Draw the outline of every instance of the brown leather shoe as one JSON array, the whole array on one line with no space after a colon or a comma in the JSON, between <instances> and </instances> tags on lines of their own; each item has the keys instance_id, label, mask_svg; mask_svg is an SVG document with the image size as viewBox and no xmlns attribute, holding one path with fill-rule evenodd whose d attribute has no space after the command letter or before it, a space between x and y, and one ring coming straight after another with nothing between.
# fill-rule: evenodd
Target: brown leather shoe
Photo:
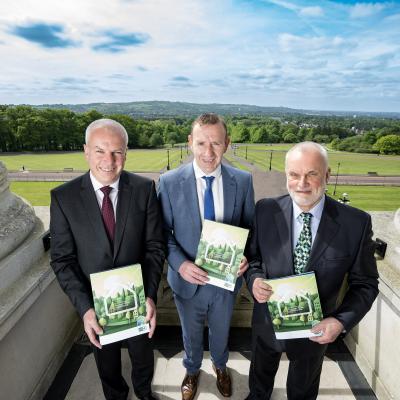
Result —
<instances>
[{"instance_id":1,"label":"brown leather shoe","mask_svg":"<svg viewBox=\"0 0 400 400\"><path fill-rule=\"evenodd\" d=\"M198 373L193 375L187 374L185 376L182 382L181 386L182 400L192 400L194 397L196 393L198 384L198 379L200 372L200 370Z\"/></svg>"},{"instance_id":2,"label":"brown leather shoe","mask_svg":"<svg viewBox=\"0 0 400 400\"><path fill-rule=\"evenodd\" d=\"M216 368L214 364L213 365L213 369L217 376L217 387L222 396L226 397L230 397L232 394L232 388L230 375L228 369L229 368L221 369Z\"/></svg>"}]
</instances>

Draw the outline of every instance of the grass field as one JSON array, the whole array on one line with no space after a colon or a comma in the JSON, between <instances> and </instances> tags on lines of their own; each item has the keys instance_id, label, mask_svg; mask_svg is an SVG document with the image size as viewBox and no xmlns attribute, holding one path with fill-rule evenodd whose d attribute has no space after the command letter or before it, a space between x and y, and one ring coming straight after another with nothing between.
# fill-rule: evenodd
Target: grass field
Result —
<instances>
[{"instance_id":1,"label":"grass field","mask_svg":"<svg viewBox=\"0 0 400 400\"><path fill-rule=\"evenodd\" d=\"M337 199L344 193L349 194L350 204L355 207L370 211L396 211L400 206L400 187L363 186L337 186L336 192L336 196L333 196L334 185L328 185L328 194ZM50 190L63 182L11 182L11 191L28 200L33 206L48 206L50 203Z\"/></svg>"},{"instance_id":2,"label":"grass field","mask_svg":"<svg viewBox=\"0 0 400 400\"><path fill-rule=\"evenodd\" d=\"M369 172L375 172L381 175L400 175L400 156L392 156L330 151L329 152L329 164L332 170L332 174L336 174L338 165L340 162L339 174L366 174ZM253 162L262 169L266 170L269 166L271 153L272 149L272 169L280 171L284 171L284 160L286 152L292 145L267 146L258 145L250 146L247 146L247 160ZM236 151L236 155L245 159L246 151L246 146L241 146ZM285 151L283 148L286 146Z\"/></svg>"},{"instance_id":3,"label":"grass field","mask_svg":"<svg viewBox=\"0 0 400 400\"><path fill-rule=\"evenodd\" d=\"M50 206L50 190L62 184L64 182L10 182L10 190L14 193L22 197L28 201L31 205L36 206Z\"/></svg>"},{"instance_id":4,"label":"grass field","mask_svg":"<svg viewBox=\"0 0 400 400\"><path fill-rule=\"evenodd\" d=\"M86 161L83 152L71 152L69 153L49 153L9 155L1 154L0 159L6 166L9 171L17 171L22 169L22 165L26 170L62 171L66 168L73 168L74 170L83 171L88 169ZM128 150L127 159L125 166L126 170L140 172L160 171L167 166L167 149L160 149L158 150ZM181 150L177 148L175 149L169 149L169 156L171 169L179 165L180 162ZM184 148L182 154L183 159L187 158L186 151Z\"/></svg>"},{"instance_id":5,"label":"grass field","mask_svg":"<svg viewBox=\"0 0 400 400\"><path fill-rule=\"evenodd\" d=\"M373 171L381 175L400 175L400 156L380 156L369 154L365 154L329 151L329 163L332 170L332 174L336 174L338 165L340 163L339 174L366 174ZM82 171L88 168L82 151L70 153L50 153L9 155L1 154L0 160L4 162L9 171L21 170L22 166L29 170L50 170L61 171L65 168L71 168ZM272 168L279 171L283 171L285 153L293 144L275 144L271 145L259 144L251 144L247 145L241 144L236 150L236 155L245 159L247 146L247 160L254 163L262 169L266 170L269 166L271 153L272 150ZM158 149L156 150L129 150L126 163L126 170L141 172L160 171L167 166L167 149ZM171 169L179 165L181 158L181 148L174 148L169 150L170 165ZM232 161L233 150L230 148L227 153L227 159ZM247 169L239 163L232 162L236 167ZM184 160L187 155L186 150L182 149L182 156Z\"/></svg>"}]
</instances>

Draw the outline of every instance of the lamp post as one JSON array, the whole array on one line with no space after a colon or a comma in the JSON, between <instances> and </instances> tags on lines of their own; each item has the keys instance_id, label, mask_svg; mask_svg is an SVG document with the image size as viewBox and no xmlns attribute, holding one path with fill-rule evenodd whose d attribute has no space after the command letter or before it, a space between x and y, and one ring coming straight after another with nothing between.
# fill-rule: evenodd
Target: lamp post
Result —
<instances>
[{"instance_id":1,"label":"lamp post","mask_svg":"<svg viewBox=\"0 0 400 400\"><path fill-rule=\"evenodd\" d=\"M248 146L246 146L245 149L245 158L247 161L247 154Z\"/></svg>"},{"instance_id":2,"label":"lamp post","mask_svg":"<svg viewBox=\"0 0 400 400\"><path fill-rule=\"evenodd\" d=\"M335 196L336 192L336 190L338 179L339 170L340 166L340 162L338 162L337 169L336 179L334 189L333 195Z\"/></svg>"},{"instance_id":3,"label":"lamp post","mask_svg":"<svg viewBox=\"0 0 400 400\"><path fill-rule=\"evenodd\" d=\"M170 162L169 153L169 149L167 149L167 170L170 170Z\"/></svg>"},{"instance_id":4,"label":"lamp post","mask_svg":"<svg viewBox=\"0 0 400 400\"><path fill-rule=\"evenodd\" d=\"M273 170L272 169L272 151L271 149L270 154L269 167L269 171Z\"/></svg>"}]
</instances>

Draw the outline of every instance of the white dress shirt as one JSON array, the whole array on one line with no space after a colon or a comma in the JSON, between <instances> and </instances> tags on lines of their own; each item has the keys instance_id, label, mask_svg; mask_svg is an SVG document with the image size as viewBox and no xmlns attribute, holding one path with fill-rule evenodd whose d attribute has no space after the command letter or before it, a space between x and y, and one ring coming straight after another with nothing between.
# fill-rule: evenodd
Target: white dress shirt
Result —
<instances>
[{"instance_id":1,"label":"white dress shirt","mask_svg":"<svg viewBox=\"0 0 400 400\"><path fill-rule=\"evenodd\" d=\"M224 214L223 187L221 169L221 165L218 166L211 174L207 174L203 172L194 159L193 165L196 181L197 192L199 204L200 213L202 222L204 221L204 195L206 188L206 180L201 178L204 176L214 176L214 180L212 183L212 190L214 203L215 217L216 222L222 222Z\"/></svg>"},{"instance_id":2,"label":"white dress shirt","mask_svg":"<svg viewBox=\"0 0 400 400\"><path fill-rule=\"evenodd\" d=\"M101 211L104 194L100 189L105 186L104 185L97 181L97 180L92 173L91 171L90 173L90 177L96 196L100 209ZM108 186L112 187L114 189L110 192L109 196L113 206L114 214L114 218L116 218L116 214L118 198L118 195L119 177L118 180Z\"/></svg>"},{"instance_id":3,"label":"white dress shirt","mask_svg":"<svg viewBox=\"0 0 400 400\"><path fill-rule=\"evenodd\" d=\"M323 195L321 199L308 213L312 214L311 223L312 243L313 245L321 218L324 206L325 200L325 195ZM292 236L293 249L295 249L298 240L300 235L303 228L303 220L300 214L304 211L293 201L293 238Z\"/></svg>"}]
</instances>

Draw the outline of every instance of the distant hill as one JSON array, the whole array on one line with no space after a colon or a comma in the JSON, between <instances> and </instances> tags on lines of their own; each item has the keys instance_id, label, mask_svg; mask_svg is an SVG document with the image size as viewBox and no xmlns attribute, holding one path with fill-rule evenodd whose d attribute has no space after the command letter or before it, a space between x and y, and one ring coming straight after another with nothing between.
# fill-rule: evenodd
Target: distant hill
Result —
<instances>
[{"instance_id":1,"label":"distant hill","mask_svg":"<svg viewBox=\"0 0 400 400\"><path fill-rule=\"evenodd\" d=\"M400 113L367 112L353 111L349 112L341 111L325 111L296 109L284 107L265 107L252 105L238 104L201 104L182 102L156 101L142 101L138 102L116 103L64 104L44 104L33 107L41 109L47 108L54 109L68 109L75 112L85 112L93 109L104 114L114 114L114 113L131 115L133 117L148 118L150 119L182 116L183 117L195 117L205 112L214 112L223 115L259 115L274 116L278 117L284 115L293 114L329 116L359 116L383 118L391 118L400 119Z\"/></svg>"}]
</instances>

